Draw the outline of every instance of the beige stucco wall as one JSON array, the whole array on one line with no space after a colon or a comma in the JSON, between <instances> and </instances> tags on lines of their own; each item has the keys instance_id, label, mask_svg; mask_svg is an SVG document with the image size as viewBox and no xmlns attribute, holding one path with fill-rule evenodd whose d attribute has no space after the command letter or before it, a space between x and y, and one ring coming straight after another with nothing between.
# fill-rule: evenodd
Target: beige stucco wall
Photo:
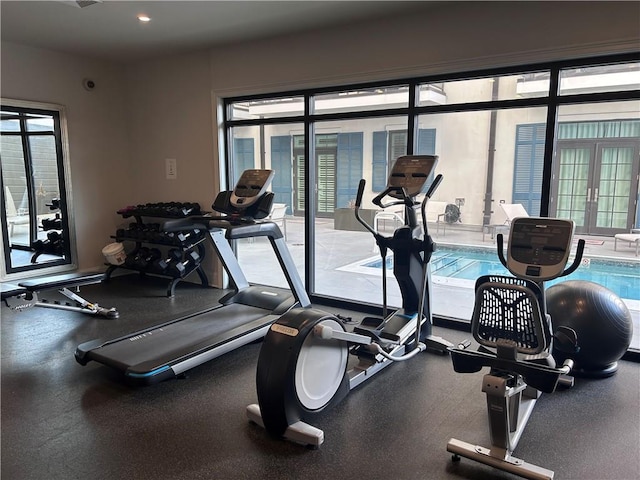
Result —
<instances>
[{"instance_id":1,"label":"beige stucco wall","mask_svg":"<svg viewBox=\"0 0 640 480\"><path fill-rule=\"evenodd\" d=\"M383 20L255 42L218 47L212 50L212 87L218 94L271 92L285 89L433 74L571 58L596 54L638 50L640 43L638 24L639 6L631 2L444 2L418 15L391 17Z\"/></svg>"},{"instance_id":2,"label":"beige stucco wall","mask_svg":"<svg viewBox=\"0 0 640 480\"><path fill-rule=\"evenodd\" d=\"M72 197L71 212L75 221L75 231L78 264L81 269L91 268L102 263L101 250L110 240L109 236L114 233L114 213L121 205L123 199L129 198L132 187L130 145L128 139L128 120L123 67L99 61L13 44L1 43L1 75L0 92L3 98L42 102L60 105L65 107L69 146L69 155ZM85 77L96 81L96 88L92 91L85 90L82 81Z\"/></svg>"}]
</instances>

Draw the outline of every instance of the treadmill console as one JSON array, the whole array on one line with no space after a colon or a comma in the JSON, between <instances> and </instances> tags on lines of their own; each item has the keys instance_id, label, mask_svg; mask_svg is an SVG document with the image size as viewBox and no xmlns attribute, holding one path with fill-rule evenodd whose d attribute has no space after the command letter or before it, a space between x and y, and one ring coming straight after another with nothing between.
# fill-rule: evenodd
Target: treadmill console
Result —
<instances>
[{"instance_id":1,"label":"treadmill console","mask_svg":"<svg viewBox=\"0 0 640 480\"><path fill-rule=\"evenodd\" d=\"M251 222L257 219L262 219L268 216L271 210L274 194L267 190L275 174L274 170L250 169L243 172L233 191L224 191L219 193L212 206L215 211L230 215L238 219L242 218L242 222Z\"/></svg>"},{"instance_id":2,"label":"treadmill console","mask_svg":"<svg viewBox=\"0 0 640 480\"><path fill-rule=\"evenodd\" d=\"M415 155L411 156L402 156L397 159L393 166L389 176L388 187L392 189L404 188L409 197L414 197L420 193L428 177L434 168L438 160L438 156L432 155ZM393 190L388 194L395 198L403 198L402 194L397 190Z\"/></svg>"},{"instance_id":3,"label":"treadmill console","mask_svg":"<svg viewBox=\"0 0 640 480\"><path fill-rule=\"evenodd\" d=\"M560 276L563 272L569 257L574 227L573 221L557 219L529 217L520 217L512 220L509 238L507 260L507 267L511 273L518 277L525 278L538 282L552 279Z\"/></svg>"},{"instance_id":4,"label":"treadmill console","mask_svg":"<svg viewBox=\"0 0 640 480\"><path fill-rule=\"evenodd\" d=\"M275 173L273 170L268 170L250 169L243 172L234 189L231 195L230 202L234 207L245 208L251 205L260 199L260 198L266 191Z\"/></svg>"}]
</instances>

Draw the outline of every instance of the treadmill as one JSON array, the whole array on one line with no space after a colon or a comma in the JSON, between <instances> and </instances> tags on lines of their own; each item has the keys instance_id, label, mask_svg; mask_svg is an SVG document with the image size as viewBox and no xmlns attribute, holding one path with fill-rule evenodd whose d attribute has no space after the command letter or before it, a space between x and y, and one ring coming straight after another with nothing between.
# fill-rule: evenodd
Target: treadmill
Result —
<instances>
[{"instance_id":1,"label":"treadmill","mask_svg":"<svg viewBox=\"0 0 640 480\"><path fill-rule=\"evenodd\" d=\"M293 307L310 307L310 301L279 227L275 223L255 221L267 217L271 209L274 194L266 191L275 173L271 170L245 170L233 190L219 193L213 205L214 210L225 215L189 217L163 222L164 231L177 231L197 228L208 232L213 246L235 290L220 299L219 303L204 311L189 314L159 325L108 341L98 339L78 345L74 357L82 366L93 360L123 372L127 382L136 385L149 385L175 377L194 367L265 336L271 324ZM249 285L230 245L229 240L267 236L289 285L291 292L265 286Z\"/></svg>"}]
</instances>

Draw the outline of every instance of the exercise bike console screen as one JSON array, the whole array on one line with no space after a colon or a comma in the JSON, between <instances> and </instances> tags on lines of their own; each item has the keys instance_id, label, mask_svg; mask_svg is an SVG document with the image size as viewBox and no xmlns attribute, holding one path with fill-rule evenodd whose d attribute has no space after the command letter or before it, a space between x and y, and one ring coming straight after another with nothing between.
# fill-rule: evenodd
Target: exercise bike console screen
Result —
<instances>
[{"instance_id":1,"label":"exercise bike console screen","mask_svg":"<svg viewBox=\"0 0 640 480\"><path fill-rule=\"evenodd\" d=\"M514 275L537 281L549 280L560 276L563 272L568 259L571 245L574 225L572 221L546 218L523 217L514 219L511 226L508 249L507 266Z\"/></svg>"}]
</instances>

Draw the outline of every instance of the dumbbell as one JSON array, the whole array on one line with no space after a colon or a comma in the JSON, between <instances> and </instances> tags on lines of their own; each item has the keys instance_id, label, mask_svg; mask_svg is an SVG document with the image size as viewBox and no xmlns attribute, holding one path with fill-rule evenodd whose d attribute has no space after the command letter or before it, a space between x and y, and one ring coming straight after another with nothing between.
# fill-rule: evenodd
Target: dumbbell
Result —
<instances>
[{"instance_id":1,"label":"dumbbell","mask_svg":"<svg viewBox=\"0 0 640 480\"><path fill-rule=\"evenodd\" d=\"M153 242L158 240L160 236L160 225L157 223L149 223L151 224L146 224L141 227L141 240L146 241Z\"/></svg>"},{"instance_id":2,"label":"dumbbell","mask_svg":"<svg viewBox=\"0 0 640 480\"><path fill-rule=\"evenodd\" d=\"M171 213L176 216L182 217L186 217L190 215L200 215L200 206L198 203L188 202L182 203L178 202L173 206L171 208Z\"/></svg>"},{"instance_id":3,"label":"dumbbell","mask_svg":"<svg viewBox=\"0 0 640 480\"><path fill-rule=\"evenodd\" d=\"M191 231L179 232L175 235L179 242L184 243L188 241L194 243L199 240L200 240L201 236L201 232L198 228Z\"/></svg>"},{"instance_id":4,"label":"dumbbell","mask_svg":"<svg viewBox=\"0 0 640 480\"><path fill-rule=\"evenodd\" d=\"M47 231L48 230L54 230L54 229L58 230L62 229L62 221L59 215L60 214L56 214L56 218L52 219L42 219L42 226L43 230Z\"/></svg>"},{"instance_id":5,"label":"dumbbell","mask_svg":"<svg viewBox=\"0 0 640 480\"><path fill-rule=\"evenodd\" d=\"M125 265L138 269L145 269L148 265L149 261L154 257L150 249L143 247L134 253L126 256L125 261Z\"/></svg>"},{"instance_id":6,"label":"dumbbell","mask_svg":"<svg viewBox=\"0 0 640 480\"><path fill-rule=\"evenodd\" d=\"M174 261L169 264L167 268L167 272L173 276L178 277L184 276L186 272L198 265L200 259L200 255L195 251L193 250L185 254L185 261Z\"/></svg>"},{"instance_id":7,"label":"dumbbell","mask_svg":"<svg viewBox=\"0 0 640 480\"><path fill-rule=\"evenodd\" d=\"M195 215L200 215L201 213L201 208L198 202L188 202L184 203L182 208L182 212L184 216Z\"/></svg>"},{"instance_id":8,"label":"dumbbell","mask_svg":"<svg viewBox=\"0 0 640 480\"><path fill-rule=\"evenodd\" d=\"M62 235L59 232L55 231L49 231L47 234L47 236L48 240L52 243L58 241L62 239Z\"/></svg>"},{"instance_id":9,"label":"dumbbell","mask_svg":"<svg viewBox=\"0 0 640 480\"><path fill-rule=\"evenodd\" d=\"M60 209L60 199L58 198L54 198L53 200L52 198L51 204L44 204L50 208L50 210L55 210Z\"/></svg>"},{"instance_id":10,"label":"dumbbell","mask_svg":"<svg viewBox=\"0 0 640 480\"><path fill-rule=\"evenodd\" d=\"M164 273L167 269L171 262L179 262L182 258L182 254L181 250L177 249L170 249L167 254L169 256L166 258L162 258L161 255L156 259L152 263L151 269L159 273Z\"/></svg>"},{"instance_id":11,"label":"dumbbell","mask_svg":"<svg viewBox=\"0 0 640 480\"><path fill-rule=\"evenodd\" d=\"M150 249L149 249L147 254L143 259L144 264L145 262L145 267L147 267L152 266L155 261L159 259L160 259L162 254L160 250L156 248L152 248Z\"/></svg>"},{"instance_id":12,"label":"dumbbell","mask_svg":"<svg viewBox=\"0 0 640 480\"><path fill-rule=\"evenodd\" d=\"M141 225L137 223L130 223L127 230L126 231L126 235L124 235L128 238L134 239L138 239L142 237Z\"/></svg>"}]
</instances>

